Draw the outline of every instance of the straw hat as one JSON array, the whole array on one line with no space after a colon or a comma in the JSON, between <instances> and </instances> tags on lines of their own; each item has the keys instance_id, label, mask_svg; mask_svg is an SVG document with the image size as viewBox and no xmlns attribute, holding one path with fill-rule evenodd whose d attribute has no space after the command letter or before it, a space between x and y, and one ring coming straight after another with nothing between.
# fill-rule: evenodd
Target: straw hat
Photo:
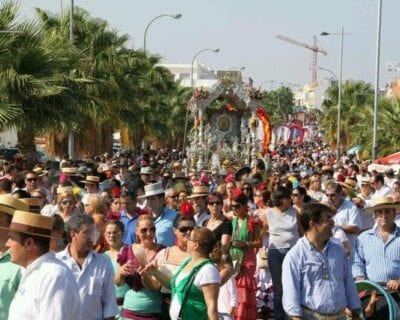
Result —
<instances>
[{"instance_id":1,"label":"straw hat","mask_svg":"<svg viewBox=\"0 0 400 320\"><path fill-rule=\"evenodd\" d=\"M29 206L17 199L16 199L8 195L0 195L0 212L3 212L8 214L13 215L16 210L29 211Z\"/></svg>"},{"instance_id":2,"label":"straw hat","mask_svg":"<svg viewBox=\"0 0 400 320\"><path fill-rule=\"evenodd\" d=\"M333 173L334 170L332 166L328 165L324 165L324 167L323 165L321 171L332 171Z\"/></svg>"},{"instance_id":3,"label":"straw hat","mask_svg":"<svg viewBox=\"0 0 400 320\"><path fill-rule=\"evenodd\" d=\"M51 234L54 220L53 218L34 213L23 211L17 210L14 214L9 228L3 228L11 231L33 235L42 237L51 238Z\"/></svg>"},{"instance_id":4,"label":"straw hat","mask_svg":"<svg viewBox=\"0 0 400 320\"><path fill-rule=\"evenodd\" d=\"M32 171L36 173L39 177L41 177L47 174L48 172L48 171L43 169L42 167L38 166L39 167L35 167Z\"/></svg>"},{"instance_id":5,"label":"straw hat","mask_svg":"<svg viewBox=\"0 0 400 320\"><path fill-rule=\"evenodd\" d=\"M163 187L162 182L156 182L158 183L149 184L144 186L144 188L145 194L137 197L138 199L141 198L146 198L152 196L161 194L165 193L165 191Z\"/></svg>"},{"instance_id":6,"label":"straw hat","mask_svg":"<svg viewBox=\"0 0 400 320\"><path fill-rule=\"evenodd\" d=\"M63 173L69 176L80 176L80 174L78 172L78 168L74 167L64 167L66 168L62 168L62 173Z\"/></svg>"},{"instance_id":7,"label":"straw hat","mask_svg":"<svg viewBox=\"0 0 400 320\"><path fill-rule=\"evenodd\" d=\"M18 199L29 207L27 211L35 213L40 213L41 207L41 200L37 198L20 198L22 199Z\"/></svg>"},{"instance_id":8,"label":"straw hat","mask_svg":"<svg viewBox=\"0 0 400 320\"><path fill-rule=\"evenodd\" d=\"M186 198L190 199L200 197L204 197L208 196L209 190L207 186L194 186L193 191L191 195Z\"/></svg>"},{"instance_id":9,"label":"straw hat","mask_svg":"<svg viewBox=\"0 0 400 320\"><path fill-rule=\"evenodd\" d=\"M57 190L57 194L62 194L64 192L70 192L72 193L73 192L73 188L72 186L68 186L62 187L64 186L58 186Z\"/></svg>"},{"instance_id":10,"label":"straw hat","mask_svg":"<svg viewBox=\"0 0 400 320\"><path fill-rule=\"evenodd\" d=\"M357 183L354 179L348 178L346 178L344 182L338 182L338 184L342 185L340 186L346 187L348 189L354 189L352 190L356 189Z\"/></svg>"},{"instance_id":11,"label":"straw hat","mask_svg":"<svg viewBox=\"0 0 400 320\"><path fill-rule=\"evenodd\" d=\"M100 178L97 176L87 176L85 180L79 181L85 184L98 184L100 182Z\"/></svg>"},{"instance_id":12,"label":"straw hat","mask_svg":"<svg viewBox=\"0 0 400 320\"><path fill-rule=\"evenodd\" d=\"M384 196L383 197L379 197L374 200L373 205L373 206L368 208L363 211L366 213L374 213L376 210L388 208L393 208L397 213L400 209L400 203L398 202L394 202L393 198L392 197Z\"/></svg>"},{"instance_id":13,"label":"straw hat","mask_svg":"<svg viewBox=\"0 0 400 320\"><path fill-rule=\"evenodd\" d=\"M371 179L368 177L362 177L361 180L361 185L371 185Z\"/></svg>"},{"instance_id":14,"label":"straw hat","mask_svg":"<svg viewBox=\"0 0 400 320\"><path fill-rule=\"evenodd\" d=\"M174 173L173 174L172 178L173 180L180 179L186 179L186 176L183 171L178 171Z\"/></svg>"},{"instance_id":15,"label":"straw hat","mask_svg":"<svg viewBox=\"0 0 400 320\"><path fill-rule=\"evenodd\" d=\"M140 174L143 175L141 174L146 175L152 175L154 173L152 168L150 167L142 167L140 170Z\"/></svg>"}]
</instances>

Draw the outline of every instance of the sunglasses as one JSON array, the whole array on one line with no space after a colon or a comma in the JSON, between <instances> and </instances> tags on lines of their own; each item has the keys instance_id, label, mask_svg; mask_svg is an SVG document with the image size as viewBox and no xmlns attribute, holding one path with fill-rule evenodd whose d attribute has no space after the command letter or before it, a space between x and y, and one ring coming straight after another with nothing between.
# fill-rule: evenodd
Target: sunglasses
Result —
<instances>
[{"instance_id":1,"label":"sunglasses","mask_svg":"<svg viewBox=\"0 0 400 320\"><path fill-rule=\"evenodd\" d=\"M38 181L38 178L27 178L25 179L29 182Z\"/></svg>"},{"instance_id":2,"label":"sunglasses","mask_svg":"<svg viewBox=\"0 0 400 320\"><path fill-rule=\"evenodd\" d=\"M216 205L220 205L223 203L219 201L214 201L212 202L208 202L208 205L212 206Z\"/></svg>"},{"instance_id":3,"label":"sunglasses","mask_svg":"<svg viewBox=\"0 0 400 320\"><path fill-rule=\"evenodd\" d=\"M72 200L63 200L62 203L64 205L70 204L68 205L73 205L76 203Z\"/></svg>"},{"instance_id":4,"label":"sunglasses","mask_svg":"<svg viewBox=\"0 0 400 320\"><path fill-rule=\"evenodd\" d=\"M155 233L156 229L155 227L150 227L152 228L144 228L140 229L140 233L142 234L146 234L147 232L154 233Z\"/></svg>"},{"instance_id":5,"label":"sunglasses","mask_svg":"<svg viewBox=\"0 0 400 320\"><path fill-rule=\"evenodd\" d=\"M236 205L231 205L231 206L233 209L240 208L241 205L239 204L234 204Z\"/></svg>"},{"instance_id":6,"label":"sunglasses","mask_svg":"<svg viewBox=\"0 0 400 320\"><path fill-rule=\"evenodd\" d=\"M243 190L248 191L252 190L251 189L251 188L246 187L244 188L243 189Z\"/></svg>"},{"instance_id":7,"label":"sunglasses","mask_svg":"<svg viewBox=\"0 0 400 320\"><path fill-rule=\"evenodd\" d=\"M182 233L187 233L188 231L192 232L190 231L194 230L194 227L190 226L180 226L182 227L178 227L179 232Z\"/></svg>"}]
</instances>

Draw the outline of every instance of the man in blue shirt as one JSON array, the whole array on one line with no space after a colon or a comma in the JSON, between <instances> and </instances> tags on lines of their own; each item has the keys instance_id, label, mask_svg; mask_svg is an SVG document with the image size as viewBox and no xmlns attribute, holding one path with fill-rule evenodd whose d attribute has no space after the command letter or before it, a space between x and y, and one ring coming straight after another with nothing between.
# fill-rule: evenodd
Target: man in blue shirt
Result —
<instances>
[{"instance_id":1,"label":"man in blue shirt","mask_svg":"<svg viewBox=\"0 0 400 320\"><path fill-rule=\"evenodd\" d=\"M368 213L373 213L376 221L375 227L367 230L360 234L356 243L356 248L352 270L353 276L358 280L366 278L374 282L385 283L388 289L397 292L393 296L396 300L400 300L397 293L400 289L400 228L396 226L395 222L396 213L400 208L400 204L394 202L391 197L384 196L375 199L372 207L365 210ZM374 314L378 314L377 319L385 319L385 305L378 304Z\"/></svg>"},{"instance_id":2,"label":"man in blue shirt","mask_svg":"<svg viewBox=\"0 0 400 320\"><path fill-rule=\"evenodd\" d=\"M137 207L136 190L131 188L129 192L124 192L121 196L120 202L123 209L121 213L120 220L124 225L125 229L123 240L123 244L130 244L135 243L135 231L137 218L141 210L141 209Z\"/></svg>"},{"instance_id":3,"label":"man in blue shirt","mask_svg":"<svg viewBox=\"0 0 400 320\"><path fill-rule=\"evenodd\" d=\"M352 313L352 319L359 319L359 313L361 305L345 252L342 246L329 240L332 234L334 210L320 203L310 203L305 205L300 220L305 234L287 254L284 260L282 268L283 306L285 311L291 319L324 319L328 316L332 319L342 320L347 319L344 311L347 307Z\"/></svg>"},{"instance_id":4,"label":"man in blue shirt","mask_svg":"<svg viewBox=\"0 0 400 320\"><path fill-rule=\"evenodd\" d=\"M151 210L153 216L155 220L156 234L156 242L161 245L166 247L174 245L175 241L175 237L174 232L173 223L177 215L176 211L168 208L165 204L165 192L163 188L162 182L150 184L145 186L145 195L137 198L147 198L147 206L149 210Z\"/></svg>"}]
</instances>

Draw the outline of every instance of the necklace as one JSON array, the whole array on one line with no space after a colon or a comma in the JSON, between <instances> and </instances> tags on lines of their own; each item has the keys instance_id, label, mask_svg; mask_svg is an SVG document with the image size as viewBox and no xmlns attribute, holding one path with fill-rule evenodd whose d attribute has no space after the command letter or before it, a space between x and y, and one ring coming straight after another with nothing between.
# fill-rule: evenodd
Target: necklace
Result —
<instances>
[{"instance_id":1,"label":"necklace","mask_svg":"<svg viewBox=\"0 0 400 320\"><path fill-rule=\"evenodd\" d=\"M314 250L320 252L310 241L307 237L308 236L305 236L311 247L311 253L321 264L321 266L323 274L323 280L329 280L329 270L328 259L328 255L329 245L326 249L326 254L322 253L323 258L321 259L314 251Z\"/></svg>"}]
</instances>

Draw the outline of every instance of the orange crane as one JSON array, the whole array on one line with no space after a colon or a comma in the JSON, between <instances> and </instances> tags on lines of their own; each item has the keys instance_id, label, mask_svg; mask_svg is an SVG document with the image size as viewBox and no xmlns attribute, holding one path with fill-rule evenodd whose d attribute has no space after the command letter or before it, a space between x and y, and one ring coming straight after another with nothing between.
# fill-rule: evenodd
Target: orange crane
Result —
<instances>
[{"instance_id":1,"label":"orange crane","mask_svg":"<svg viewBox=\"0 0 400 320\"><path fill-rule=\"evenodd\" d=\"M317 61L318 53L320 53L326 56L328 52L318 47L317 42L317 38L318 37L314 36L314 41L313 45L312 45L298 41L294 39L281 35L277 35L276 38L283 40L288 42L308 49L313 51L312 70L312 84L314 87L317 83Z\"/></svg>"}]
</instances>

